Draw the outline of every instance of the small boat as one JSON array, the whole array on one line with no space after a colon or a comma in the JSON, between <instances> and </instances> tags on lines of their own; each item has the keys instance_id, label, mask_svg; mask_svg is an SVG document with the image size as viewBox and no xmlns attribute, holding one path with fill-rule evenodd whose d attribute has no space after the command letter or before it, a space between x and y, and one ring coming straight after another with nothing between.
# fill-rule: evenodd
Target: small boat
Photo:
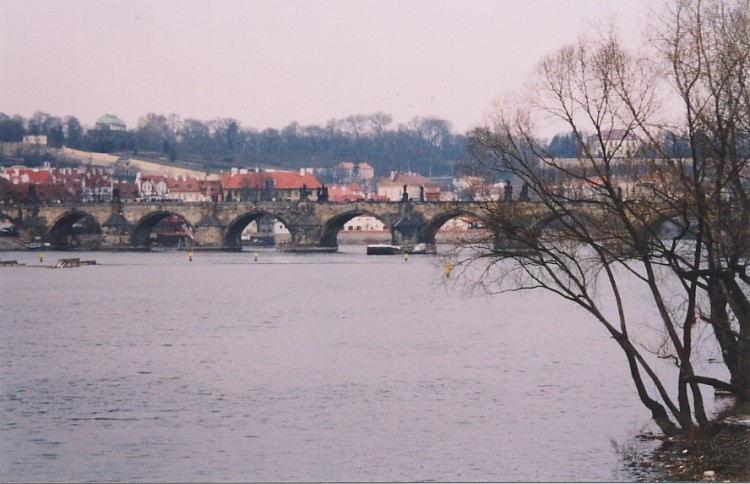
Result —
<instances>
[{"instance_id":1,"label":"small boat","mask_svg":"<svg viewBox=\"0 0 750 484\"><path fill-rule=\"evenodd\" d=\"M47 242L42 242L41 237L37 236L32 241L27 244L26 243L26 248L30 249L31 250L36 250L44 248L48 248L52 245L51 244Z\"/></svg>"},{"instance_id":2,"label":"small boat","mask_svg":"<svg viewBox=\"0 0 750 484\"><path fill-rule=\"evenodd\" d=\"M419 243L410 248L405 250L410 254L418 255L421 254L437 254L436 246L433 244Z\"/></svg>"},{"instance_id":3,"label":"small boat","mask_svg":"<svg viewBox=\"0 0 750 484\"><path fill-rule=\"evenodd\" d=\"M4 225L0 226L0 236L17 236L20 234L19 233L15 225L11 224L6 224L8 225Z\"/></svg>"},{"instance_id":4,"label":"small boat","mask_svg":"<svg viewBox=\"0 0 750 484\"><path fill-rule=\"evenodd\" d=\"M367 255L396 255L402 253L402 248L403 247L389 244L372 244L367 246Z\"/></svg>"}]
</instances>

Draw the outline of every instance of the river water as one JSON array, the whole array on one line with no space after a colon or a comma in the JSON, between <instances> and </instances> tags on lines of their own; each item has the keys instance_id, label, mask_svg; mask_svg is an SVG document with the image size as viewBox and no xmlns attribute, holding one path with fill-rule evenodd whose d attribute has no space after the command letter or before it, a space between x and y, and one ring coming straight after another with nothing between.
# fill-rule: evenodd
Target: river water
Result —
<instances>
[{"instance_id":1,"label":"river water","mask_svg":"<svg viewBox=\"0 0 750 484\"><path fill-rule=\"evenodd\" d=\"M256 262L251 253L195 253L191 263L184 252L144 253L46 253L45 265L63 256L97 260L96 266L53 270L41 267L34 252L0 253L0 260L15 259L28 266L0 268L0 481L545 481L606 481L635 479L620 462L613 442L623 445L649 424L648 412L638 403L623 357L602 329L582 313L544 293L487 296L467 295L463 281L443 278L441 256L365 256L363 246L349 246L334 254L299 255L262 250Z\"/></svg>"}]
</instances>

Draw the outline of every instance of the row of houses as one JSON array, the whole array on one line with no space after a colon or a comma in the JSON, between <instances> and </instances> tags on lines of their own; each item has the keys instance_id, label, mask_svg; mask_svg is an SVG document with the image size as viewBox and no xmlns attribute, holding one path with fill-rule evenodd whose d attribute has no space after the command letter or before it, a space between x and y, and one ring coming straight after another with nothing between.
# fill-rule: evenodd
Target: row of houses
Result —
<instances>
[{"instance_id":1,"label":"row of houses","mask_svg":"<svg viewBox=\"0 0 750 484\"><path fill-rule=\"evenodd\" d=\"M451 188L443 182L432 180L415 173L394 172L373 184L357 181L361 177L363 164L359 164L358 175L345 183L326 186L318 181L311 169L302 169L297 172L272 170L235 169L202 179L188 176L169 176L124 172L117 167L109 168L99 167L55 168L48 165L40 168L29 168L21 166L0 167L0 201L7 203L47 202L51 203L74 202L108 202L116 199L125 202L154 201L213 202L265 201L270 200L297 201L301 200L341 202L352 201L433 201L456 198ZM364 180L369 180L370 174L366 174Z\"/></svg>"},{"instance_id":2,"label":"row of houses","mask_svg":"<svg viewBox=\"0 0 750 484\"><path fill-rule=\"evenodd\" d=\"M148 175L121 169L117 166L110 168L97 167L55 168L47 166L38 169L16 166L8 168L0 167L0 203L65 202L108 202L115 200L126 202L178 201L191 202L323 201L338 202L371 201L385 201L526 200L534 196L521 186L513 186L509 179L493 184L481 177L430 179L415 173L394 172L372 184L353 181L347 183L324 185L313 175L312 169L302 169L297 172L272 170L233 169L211 177ZM673 185L671 181L641 172L637 177L621 176L616 181L624 199L643 198L649 187ZM594 199L597 193L593 189L596 179L583 180L571 178L558 181L554 189L562 196L576 200Z\"/></svg>"}]
</instances>

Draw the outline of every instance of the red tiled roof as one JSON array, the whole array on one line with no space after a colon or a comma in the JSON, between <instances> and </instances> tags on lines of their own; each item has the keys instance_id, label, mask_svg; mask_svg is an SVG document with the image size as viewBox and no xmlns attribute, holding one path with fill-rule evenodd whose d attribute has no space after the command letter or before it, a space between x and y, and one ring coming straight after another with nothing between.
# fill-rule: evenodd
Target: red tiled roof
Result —
<instances>
[{"instance_id":1,"label":"red tiled roof","mask_svg":"<svg viewBox=\"0 0 750 484\"><path fill-rule=\"evenodd\" d=\"M335 202L354 201L364 199L365 195L359 184L355 183L347 185L327 185L329 201Z\"/></svg>"},{"instance_id":2,"label":"red tiled roof","mask_svg":"<svg viewBox=\"0 0 750 484\"><path fill-rule=\"evenodd\" d=\"M46 184L50 183L51 174L48 170L26 169L19 169L16 171L12 171L9 173L10 179L13 183L27 183L20 180L24 177L24 175L28 177L28 183L33 184Z\"/></svg>"},{"instance_id":3,"label":"red tiled roof","mask_svg":"<svg viewBox=\"0 0 750 484\"><path fill-rule=\"evenodd\" d=\"M139 195L139 191L138 186L134 183L126 182L122 182L115 185L115 188L120 188L120 196L123 198L137 198Z\"/></svg>"},{"instance_id":4,"label":"red tiled roof","mask_svg":"<svg viewBox=\"0 0 750 484\"><path fill-rule=\"evenodd\" d=\"M64 202L77 200L77 196L69 191L65 186L48 184L20 183L14 185L4 180L0 187L0 194L2 199L24 202L32 201L29 192L31 186L34 186L37 201L46 201L59 200Z\"/></svg>"},{"instance_id":5,"label":"red tiled roof","mask_svg":"<svg viewBox=\"0 0 750 484\"><path fill-rule=\"evenodd\" d=\"M307 186L308 189L315 189L321 187L321 185L317 179L312 175L307 173L303 175L299 175L298 173L288 172L271 172L266 175L273 175L274 181L274 189L294 189L301 188L303 184Z\"/></svg>"},{"instance_id":6,"label":"red tiled roof","mask_svg":"<svg viewBox=\"0 0 750 484\"><path fill-rule=\"evenodd\" d=\"M169 192L197 192L201 191L198 179L190 176L185 179L179 178L167 178L167 185Z\"/></svg>"},{"instance_id":7,"label":"red tiled roof","mask_svg":"<svg viewBox=\"0 0 750 484\"><path fill-rule=\"evenodd\" d=\"M237 173L233 174L229 173L221 173L222 184L225 189L245 189L250 188L259 189L263 187L263 182L265 173L250 172L248 173Z\"/></svg>"},{"instance_id":8,"label":"red tiled roof","mask_svg":"<svg viewBox=\"0 0 750 484\"><path fill-rule=\"evenodd\" d=\"M141 177L141 182L148 181L153 182L151 183L156 184L162 181L166 181L166 177L159 175L147 175Z\"/></svg>"},{"instance_id":9,"label":"red tiled roof","mask_svg":"<svg viewBox=\"0 0 750 484\"><path fill-rule=\"evenodd\" d=\"M289 189L298 189L305 185L310 189L315 189L321 186L318 180L310 174L301 175L295 172L251 172L247 173L222 173L221 178L224 189L262 189L266 180L272 180L274 189L280 190Z\"/></svg>"}]
</instances>

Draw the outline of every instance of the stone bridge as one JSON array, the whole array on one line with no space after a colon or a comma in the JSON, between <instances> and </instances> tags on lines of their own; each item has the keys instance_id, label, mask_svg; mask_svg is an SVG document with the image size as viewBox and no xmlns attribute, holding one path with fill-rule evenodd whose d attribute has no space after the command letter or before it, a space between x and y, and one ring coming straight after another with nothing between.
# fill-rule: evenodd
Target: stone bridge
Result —
<instances>
[{"instance_id":1,"label":"stone bridge","mask_svg":"<svg viewBox=\"0 0 750 484\"><path fill-rule=\"evenodd\" d=\"M270 216L282 222L289 230L292 239L287 249L302 251L336 251L337 235L347 222L358 216L371 216L381 221L391 233L391 242L397 245L434 244L437 232L448 221L457 217L471 217L481 222L491 219L492 212L509 211L514 227L492 227L495 244L513 243L508 237L508 229L524 228L534 233L551 224L557 218L540 203L468 202L353 202L333 203L274 201L252 202L190 203L171 202L42 204L0 205L0 219L12 222L19 230L21 242L26 243L37 240L49 243L52 248L62 249L81 248L111 250L149 250L151 242L151 233L161 220L175 214L183 219L193 235L193 248L200 250L241 250L240 236L248 224L264 216ZM595 225L603 222L596 204L582 203L576 209ZM643 226L644 235L653 234L670 218L669 213L656 211L657 217ZM81 234L80 225L88 228Z\"/></svg>"},{"instance_id":2,"label":"stone bridge","mask_svg":"<svg viewBox=\"0 0 750 484\"><path fill-rule=\"evenodd\" d=\"M336 250L338 233L348 221L357 216L371 216L380 220L391 233L392 243L402 245L421 243L434 243L436 234L442 225L453 218L467 216L482 220L487 216L487 202L355 202L333 203L264 201L258 202L193 203L175 202L32 204L0 207L0 219L11 220L19 230L23 242L27 243L38 238L59 249L71 248L80 241L74 242L76 231L73 225L86 220L86 225L94 228L87 235L86 247L107 250L146 250L150 248L150 235L157 223L168 216L175 215L183 218L192 231L195 249L236 250L241 248L240 235L248 224L264 216L270 216L285 224L291 235L290 250ZM531 205L527 211L533 219L533 210Z\"/></svg>"}]
</instances>

